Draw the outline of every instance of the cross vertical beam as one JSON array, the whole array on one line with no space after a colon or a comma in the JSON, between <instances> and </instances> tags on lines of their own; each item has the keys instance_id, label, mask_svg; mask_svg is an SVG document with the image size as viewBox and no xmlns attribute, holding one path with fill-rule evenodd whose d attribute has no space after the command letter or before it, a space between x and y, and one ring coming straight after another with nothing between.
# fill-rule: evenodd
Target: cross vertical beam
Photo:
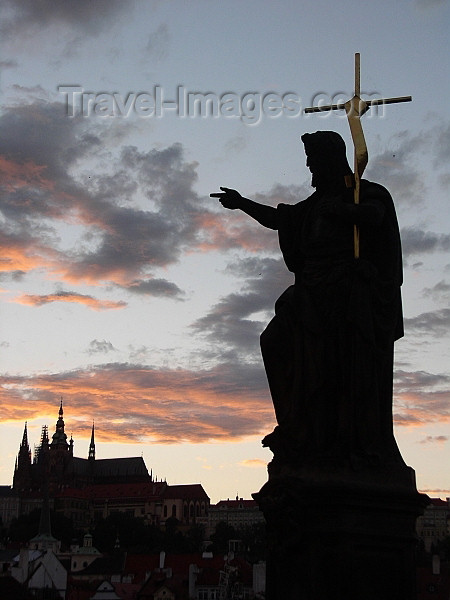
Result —
<instances>
[{"instance_id":1,"label":"cross vertical beam","mask_svg":"<svg viewBox=\"0 0 450 600\"><path fill-rule=\"evenodd\" d=\"M360 98L360 54L355 52L355 70L354 95L351 99L344 103L306 108L304 110L305 113L321 112L335 110L345 110L350 128L354 147L354 203L359 205L360 193L360 181L368 161L368 153L360 118L373 105L407 102L412 100L411 96L371 100L366 101ZM355 224L354 229L354 254L355 258L359 258L359 229Z\"/></svg>"}]
</instances>

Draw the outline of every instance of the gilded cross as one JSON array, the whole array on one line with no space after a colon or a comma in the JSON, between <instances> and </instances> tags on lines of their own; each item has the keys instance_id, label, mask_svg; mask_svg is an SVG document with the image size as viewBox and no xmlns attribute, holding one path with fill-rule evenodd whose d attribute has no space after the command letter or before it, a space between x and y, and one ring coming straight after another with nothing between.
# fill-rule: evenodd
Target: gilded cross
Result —
<instances>
[{"instance_id":1,"label":"gilded cross","mask_svg":"<svg viewBox=\"0 0 450 600\"><path fill-rule=\"evenodd\" d=\"M407 102L412 100L411 96L398 97L385 99L363 100L360 96L360 53L355 53L355 75L354 94L352 98L344 103L306 108L305 113L319 112L335 110L345 110L349 124L354 147L354 203L359 205L360 189L360 181L363 173L368 161L368 152L360 119L363 114L369 110L370 106L377 105ZM359 258L359 229L355 224L354 229L354 254L355 258Z\"/></svg>"}]
</instances>

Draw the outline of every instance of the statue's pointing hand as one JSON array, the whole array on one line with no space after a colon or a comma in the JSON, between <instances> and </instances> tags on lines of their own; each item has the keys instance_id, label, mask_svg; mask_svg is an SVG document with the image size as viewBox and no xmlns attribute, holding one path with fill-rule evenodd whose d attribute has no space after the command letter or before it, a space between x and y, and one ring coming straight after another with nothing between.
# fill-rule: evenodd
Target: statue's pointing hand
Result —
<instances>
[{"instance_id":1,"label":"statue's pointing hand","mask_svg":"<svg viewBox=\"0 0 450 600\"><path fill-rule=\"evenodd\" d=\"M222 193L211 193L209 197L218 198L222 205L223 206L228 209L237 209L241 207L242 197L239 192L233 189L228 188L224 187L220 187Z\"/></svg>"}]
</instances>

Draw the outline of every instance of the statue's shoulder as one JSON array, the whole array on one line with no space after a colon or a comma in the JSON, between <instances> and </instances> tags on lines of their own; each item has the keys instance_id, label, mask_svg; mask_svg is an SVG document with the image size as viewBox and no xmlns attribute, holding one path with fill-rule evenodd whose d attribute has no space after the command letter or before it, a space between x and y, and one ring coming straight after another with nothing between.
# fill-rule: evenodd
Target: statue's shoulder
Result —
<instances>
[{"instance_id":1,"label":"statue's shoulder","mask_svg":"<svg viewBox=\"0 0 450 600\"><path fill-rule=\"evenodd\" d=\"M278 204L277 209L284 213L294 214L304 212L302 211L307 210L310 205L313 204L317 196L317 192L315 192L308 197L294 204L288 204L282 203Z\"/></svg>"},{"instance_id":2,"label":"statue's shoulder","mask_svg":"<svg viewBox=\"0 0 450 600\"><path fill-rule=\"evenodd\" d=\"M382 199L388 199L392 200L390 192L381 184L364 179L361 179L361 194L368 195Z\"/></svg>"}]
</instances>

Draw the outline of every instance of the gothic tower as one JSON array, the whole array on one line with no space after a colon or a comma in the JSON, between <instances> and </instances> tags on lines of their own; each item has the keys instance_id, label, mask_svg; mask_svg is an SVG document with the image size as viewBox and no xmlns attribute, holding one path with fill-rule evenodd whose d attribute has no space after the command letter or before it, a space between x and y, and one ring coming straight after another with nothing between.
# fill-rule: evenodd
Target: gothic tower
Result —
<instances>
[{"instance_id":1,"label":"gothic tower","mask_svg":"<svg viewBox=\"0 0 450 600\"><path fill-rule=\"evenodd\" d=\"M94 424L93 422L92 428L91 439L89 449L88 460L92 461L95 460L95 446L94 435L95 427L94 429Z\"/></svg>"},{"instance_id":2,"label":"gothic tower","mask_svg":"<svg viewBox=\"0 0 450 600\"><path fill-rule=\"evenodd\" d=\"M64 430L65 426L63 418L63 402L61 397L59 413L59 417L57 421L56 426L55 432L52 437L52 441L50 445L52 450L62 450L67 451L69 447L67 440L67 435Z\"/></svg>"},{"instance_id":3,"label":"gothic tower","mask_svg":"<svg viewBox=\"0 0 450 600\"><path fill-rule=\"evenodd\" d=\"M58 418L52 440L49 446L48 460L49 464L49 481L50 491L52 492L69 483L71 478L71 465L73 458L73 444L68 444L63 415L63 402L61 398Z\"/></svg>"},{"instance_id":4,"label":"gothic tower","mask_svg":"<svg viewBox=\"0 0 450 600\"><path fill-rule=\"evenodd\" d=\"M25 423L22 441L20 445L15 467L13 479L13 488L18 491L28 489L31 487L31 453L28 440L27 425L27 421Z\"/></svg>"}]
</instances>

